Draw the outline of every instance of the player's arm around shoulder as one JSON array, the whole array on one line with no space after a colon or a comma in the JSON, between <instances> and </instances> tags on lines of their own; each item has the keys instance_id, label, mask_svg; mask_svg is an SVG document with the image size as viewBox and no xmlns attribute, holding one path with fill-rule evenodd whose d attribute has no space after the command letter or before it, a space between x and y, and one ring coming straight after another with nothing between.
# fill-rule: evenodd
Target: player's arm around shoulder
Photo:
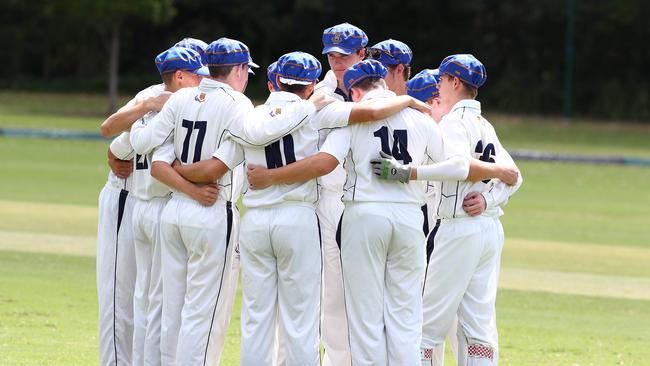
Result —
<instances>
[{"instance_id":1,"label":"player's arm around shoulder","mask_svg":"<svg viewBox=\"0 0 650 366\"><path fill-rule=\"evenodd\" d=\"M110 137L122 131L128 130L134 122L141 118L150 111L159 112L172 94L173 93L164 90L158 91L152 86L140 92L130 101L106 119L100 126L100 133L105 137Z\"/></svg>"},{"instance_id":2,"label":"player's arm around shoulder","mask_svg":"<svg viewBox=\"0 0 650 366\"><path fill-rule=\"evenodd\" d=\"M172 136L175 125L175 117L180 103L185 99L182 98L187 98L188 90L194 88L184 88L171 95L158 114L152 118L146 125L142 120L131 127L130 138L131 145L138 154L147 154L157 147L161 145Z\"/></svg>"},{"instance_id":3,"label":"player's arm around shoulder","mask_svg":"<svg viewBox=\"0 0 650 366\"><path fill-rule=\"evenodd\" d=\"M322 176L327 174L334 170L343 160L349 149L349 144L350 136L349 127L335 129L329 134L319 152L310 156L279 168L269 169L262 166L249 164L247 168L247 173L249 184L252 189L263 189L272 185L285 184L291 184L308 181Z\"/></svg>"},{"instance_id":4,"label":"player's arm around shoulder","mask_svg":"<svg viewBox=\"0 0 650 366\"><path fill-rule=\"evenodd\" d=\"M412 108L421 112L428 113L430 108L427 104L422 102L407 95L403 95L384 98L377 98L354 103L350 113L349 122L350 124L376 121L386 119L407 108Z\"/></svg>"}]
</instances>

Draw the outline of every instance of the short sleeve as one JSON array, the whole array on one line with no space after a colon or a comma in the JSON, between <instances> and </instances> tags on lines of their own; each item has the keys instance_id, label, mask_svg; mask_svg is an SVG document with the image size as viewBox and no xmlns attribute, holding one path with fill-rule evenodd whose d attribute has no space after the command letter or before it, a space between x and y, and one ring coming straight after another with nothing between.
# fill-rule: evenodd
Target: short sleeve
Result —
<instances>
[{"instance_id":1,"label":"short sleeve","mask_svg":"<svg viewBox=\"0 0 650 366\"><path fill-rule=\"evenodd\" d=\"M113 139L109 147L111 151L118 159L123 160L128 160L132 159L134 155L134 151L132 145L131 147L129 132L122 132L120 135Z\"/></svg>"},{"instance_id":2,"label":"short sleeve","mask_svg":"<svg viewBox=\"0 0 650 366\"><path fill-rule=\"evenodd\" d=\"M168 141L155 150L153 154L152 161L162 161L167 163L172 164L176 157L172 141Z\"/></svg>"},{"instance_id":3,"label":"short sleeve","mask_svg":"<svg viewBox=\"0 0 650 366\"><path fill-rule=\"evenodd\" d=\"M314 129L318 130L321 129L342 127L347 126L354 103L338 101L331 103L314 114L310 123Z\"/></svg>"},{"instance_id":4,"label":"short sleeve","mask_svg":"<svg viewBox=\"0 0 650 366\"><path fill-rule=\"evenodd\" d=\"M470 143L470 138L465 128L461 122L456 120L443 118L439 125L442 133L442 138L444 142L443 146L444 146L443 154L445 159L454 156L461 156L472 159Z\"/></svg>"},{"instance_id":5,"label":"short sleeve","mask_svg":"<svg viewBox=\"0 0 650 366\"><path fill-rule=\"evenodd\" d=\"M323 145L320 150L320 152L324 152L329 154L333 156L337 159L339 163L343 163L350 149L351 143L351 132L349 128L346 127L333 130L327 137Z\"/></svg>"},{"instance_id":6,"label":"short sleeve","mask_svg":"<svg viewBox=\"0 0 650 366\"><path fill-rule=\"evenodd\" d=\"M222 161L231 170L243 162L244 158L244 154L242 146L238 144L231 140L225 140L217 149L212 156Z\"/></svg>"}]
</instances>

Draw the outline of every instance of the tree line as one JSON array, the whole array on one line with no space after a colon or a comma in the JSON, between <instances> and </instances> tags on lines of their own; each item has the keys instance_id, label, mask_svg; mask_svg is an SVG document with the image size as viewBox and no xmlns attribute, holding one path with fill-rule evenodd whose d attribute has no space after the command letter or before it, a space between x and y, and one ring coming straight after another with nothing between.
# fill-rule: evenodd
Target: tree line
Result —
<instances>
[{"instance_id":1,"label":"tree line","mask_svg":"<svg viewBox=\"0 0 650 366\"><path fill-rule=\"evenodd\" d=\"M223 36L242 40L250 47L254 60L264 67L250 80L249 93L262 98L265 92L266 66L285 52L300 50L317 55L327 70L327 59L321 56L321 34L326 27L346 21L361 27L370 37L370 45L389 38L401 40L411 47L414 53L413 74L423 68L435 68L447 54L472 53L486 65L488 78L478 97L491 110L536 115L562 115L568 95L571 100L571 116L650 122L650 78L648 73L650 28L644 15L650 14L650 3L642 0L609 0L591 1L569 0L466 0L461 2L404 0L397 2L355 2L336 0L251 0L243 1L221 0L52 0L34 1L4 0L0 6L0 41L5 51L0 70L0 88L61 91L85 91L130 94L159 80L153 60L155 56L183 37L190 36L209 42ZM573 24L572 38L567 38L568 21ZM567 51L572 53L572 63L567 70ZM570 2L576 9L570 17ZM567 95L565 88L567 80L571 87Z\"/></svg>"}]
</instances>

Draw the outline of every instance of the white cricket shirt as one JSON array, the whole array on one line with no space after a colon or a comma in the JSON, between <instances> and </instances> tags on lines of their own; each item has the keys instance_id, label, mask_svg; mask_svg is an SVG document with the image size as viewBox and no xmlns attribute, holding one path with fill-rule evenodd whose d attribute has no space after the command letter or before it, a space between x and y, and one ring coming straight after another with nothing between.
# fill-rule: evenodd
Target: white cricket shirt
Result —
<instances>
[{"instance_id":1,"label":"white cricket shirt","mask_svg":"<svg viewBox=\"0 0 650 366\"><path fill-rule=\"evenodd\" d=\"M439 125L445 136L445 143L457 147L459 152L469 158L474 158L488 162L492 162L514 166L514 161L501 144L492 125L486 119L481 116L481 106L479 101L467 99L457 102L448 114L443 117ZM505 204L510 196L516 192L522 182L521 174L515 186L508 186L497 179L476 182L462 181L454 181L436 182L436 190L439 194L435 212L437 218L456 218L468 216L462 208L463 199L469 192L483 192L486 199L487 208L483 215L497 217L502 215L503 211L499 206Z\"/></svg>"},{"instance_id":2,"label":"white cricket shirt","mask_svg":"<svg viewBox=\"0 0 650 366\"><path fill-rule=\"evenodd\" d=\"M297 104L284 116L275 119L273 123L266 123L258 118L250 101L245 95L232 89L229 85L209 78L204 78L198 87L180 89L171 96L161 111L146 125L138 124L133 126L131 132L131 142L137 154L147 153L167 140L173 141L174 153L181 163L185 165L212 158L213 154L229 137L243 144L263 146L298 128L307 121L309 115L315 112L315 106L310 102L302 102ZM233 183L233 171L231 170L217 182L221 188L219 199L230 201L238 198ZM182 191L173 194L183 195ZM228 165L231 169L235 166Z\"/></svg>"},{"instance_id":3,"label":"white cricket shirt","mask_svg":"<svg viewBox=\"0 0 650 366\"><path fill-rule=\"evenodd\" d=\"M275 142L263 147L244 146L243 148L246 164L252 164L261 165L269 169L278 168L308 157L318 152L320 130L342 127L347 125L352 107L352 103L340 102L334 102L309 117L309 121L305 125ZM312 205L316 203L318 197L317 180L311 180L301 183L276 185L260 190L247 190L244 195L243 202L246 207L266 207L286 202L303 202ZM276 116L280 115L290 106L302 101L300 97L295 94L281 91L271 93L265 104L258 106L255 110L262 115ZM273 119L266 123L274 123Z\"/></svg>"},{"instance_id":4,"label":"white cricket shirt","mask_svg":"<svg viewBox=\"0 0 650 366\"><path fill-rule=\"evenodd\" d=\"M344 187L343 202L387 202L423 204L425 200L425 185L419 181L412 181L406 184L395 181L383 180L373 174L370 159L379 158L380 149L390 154L403 164L423 165L430 159L434 162L440 162L458 154L453 147L444 144L441 131L436 123L428 116L414 109L408 108L386 119L370 123L357 124L332 131L320 151L329 153L344 163L347 175ZM393 92L383 89L369 91L362 100L391 97L396 96ZM459 179L467 175L467 167L464 172L460 168Z\"/></svg>"},{"instance_id":5,"label":"white cricket shirt","mask_svg":"<svg viewBox=\"0 0 650 366\"><path fill-rule=\"evenodd\" d=\"M170 195L171 191L168 187L151 176L151 167L153 152L152 150L145 154L135 154L132 189L131 192L136 198L143 200L150 200L156 197L164 197ZM141 100L147 97L157 97L165 91L165 84L158 84L150 87L137 94L134 100ZM155 111L150 111L134 124L146 125L159 113Z\"/></svg>"},{"instance_id":6,"label":"white cricket shirt","mask_svg":"<svg viewBox=\"0 0 650 366\"><path fill-rule=\"evenodd\" d=\"M340 196L342 193L343 185L345 181L346 175L345 169L339 164L334 170L326 175L318 178L318 181L321 189L327 192L336 194ZM333 71L329 70L322 81L315 86L314 93L322 93L331 97L339 101L346 101L345 96L338 86L336 77ZM320 129L320 144L322 145L331 131L331 129Z\"/></svg>"}]
</instances>

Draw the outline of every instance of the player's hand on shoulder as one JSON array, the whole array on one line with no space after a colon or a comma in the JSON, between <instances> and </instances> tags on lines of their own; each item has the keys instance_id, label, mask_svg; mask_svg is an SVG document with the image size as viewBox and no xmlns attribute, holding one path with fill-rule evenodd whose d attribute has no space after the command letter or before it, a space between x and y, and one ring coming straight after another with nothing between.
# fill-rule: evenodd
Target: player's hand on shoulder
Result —
<instances>
[{"instance_id":1,"label":"player's hand on shoulder","mask_svg":"<svg viewBox=\"0 0 650 366\"><path fill-rule=\"evenodd\" d=\"M247 167L247 176L250 188L254 190L264 189L272 185L270 174L268 169L260 165L248 164Z\"/></svg>"},{"instance_id":2,"label":"player's hand on shoulder","mask_svg":"<svg viewBox=\"0 0 650 366\"><path fill-rule=\"evenodd\" d=\"M157 112L161 110L169 98L173 93L167 91L163 91L159 96L146 98L145 97L144 102L147 110L151 111L155 111Z\"/></svg>"},{"instance_id":3,"label":"player's hand on shoulder","mask_svg":"<svg viewBox=\"0 0 650 366\"><path fill-rule=\"evenodd\" d=\"M479 192L469 192L465 197L463 201L463 209L468 215L473 216L477 216L484 212L486 208L486 204L485 197Z\"/></svg>"},{"instance_id":4,"label":"player's hand on shoulder","mask_svg":"<svg viewBox=\"0 0 650 366\"><path fill-rule=\"evenodd\" d=\"M196 189L191 197L202 205L207 206L211 206L215 203L218 198L219 192L219 187L215 184L208 184L210 185L196 186Z\"/></svg>"},{"instance_id":5,"label":"player's hand on shoulder","mask_svg":"<svg viewBox=\"0 0 650 366\"><path fill-rule=\"evenodd\" d=\"M323 93L314 93L308 100L313 103L316 108L317 111L321 110L321 109L335 101L335 99Z\"/></svg>"},{"instance_id":6,"label":"player's hand on shoulder","mask_svg":"<svg viewBox=\"0 0 650 366\"><path fill-rule=\"evenodd\" d=\"M410 107L428 115L430 115L432 110L431 106L417 99L410 97L411 101Z\"/></svg>"},{"instance_id":7,"label":"player's hand on shoulder","mask_svg":"<svg viewBox=\"0 0 650 366\"><path fill-rule=\"evenodd\" d=\"M516 168L508 166L502 166L499 172L499 176L497 178L508 185L512 185L516 184L519 176L519 172Z\"/></svg>"},{"instance_id":8,"label":"player's hand on shoulder","mask_svg":"<svg viewBox=\"0 0 650 366\"><path fill-rule=\"evenodd\" d=\"M108 164L114 174L121 179L125 179L129 177L133 171L133 160L108 159Z\"/></svg>"},{"instance_id":9,"label":"player's hand on shoulder","mask_svg":"<svg viewBox=\"0 0 650 366\"><path fill-rule=\"evenodd\" d=\"M406 184L409 181L411 172L409 167L400 163L392 156L380 151L380 158L375 158L370 160L372 167L373 173L381 179L392 180L396 180Z\"/></svg>"}]
</instances>

